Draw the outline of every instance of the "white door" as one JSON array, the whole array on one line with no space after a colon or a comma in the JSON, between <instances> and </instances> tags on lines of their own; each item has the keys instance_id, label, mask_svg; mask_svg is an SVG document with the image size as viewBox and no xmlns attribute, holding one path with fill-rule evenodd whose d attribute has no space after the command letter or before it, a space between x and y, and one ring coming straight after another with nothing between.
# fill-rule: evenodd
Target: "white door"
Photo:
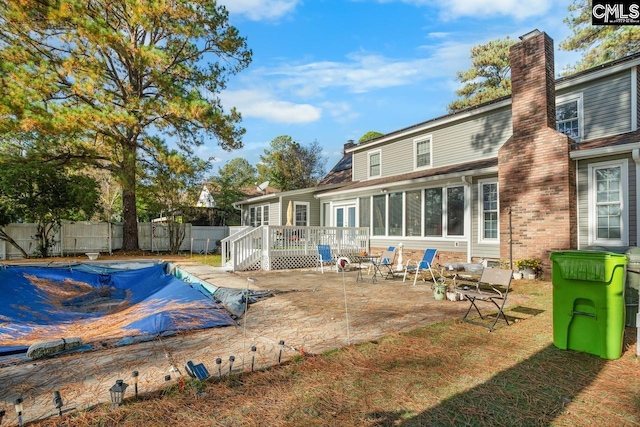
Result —
<instances>
[{"instance_id":1,"label":"white door","mask_svg":"<svg viewBox=\"0 0 640 427\"><path fill-rule=\"evenodd\" d=\"M334 207L334 220L333 222L336 227L356 227L356 209L355 205L343 205Z\"/></svg>"}]
</instances>

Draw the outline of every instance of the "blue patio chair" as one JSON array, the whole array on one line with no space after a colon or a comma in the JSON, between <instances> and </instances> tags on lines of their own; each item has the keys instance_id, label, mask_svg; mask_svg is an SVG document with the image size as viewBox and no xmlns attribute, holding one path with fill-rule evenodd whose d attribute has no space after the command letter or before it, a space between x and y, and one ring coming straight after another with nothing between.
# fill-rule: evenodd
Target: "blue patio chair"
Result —
<instances>
[{"instance_id":1,"label":"blue patio chair","mask_svg":"<svg viewBox=\"0 0 640 427\"><path fill-rule=\"evenodd\" d=\"M336 257L332 255L330 245L318 244L318 263L321 270L324 274L324 265L327 264L331 265L335 265L337 261Z\"/></svg>"},{"instance_id":2,"label":"blue patio chair","mask_svg":"<svg viewBox=\"0 0 640 427\"><path fill-rule=\"evenodd\" d=\"M413 266L411 260L407 261L404 271L403 282L404 282L409 274L414 274L414 281L413 285L415 285L417 281L418 276L424 273L429 272L434 283L434 285L437 284L435 276L431 268L436 256L437 249L426 249L423 256L421 261L414 264Z\"/></svg>"}]
</instances>

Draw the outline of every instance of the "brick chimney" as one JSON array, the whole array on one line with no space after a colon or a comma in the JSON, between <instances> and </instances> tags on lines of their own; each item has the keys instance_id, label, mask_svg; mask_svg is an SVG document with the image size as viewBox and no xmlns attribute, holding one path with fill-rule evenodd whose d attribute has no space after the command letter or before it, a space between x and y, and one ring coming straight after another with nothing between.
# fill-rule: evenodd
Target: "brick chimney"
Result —
<instances>
[{"instance_id":1,"label":"brick chimney","mask_svg":"<svg viewBox=\"0 0 640 427\"><path fill-rule=\"evenodd\" d=\"M550 274L549 253L556 250L573 249L577 247L577 230L575 164L569 157L571 139L556 130L554 60L553 41L546 33L535 30L521 37L521 41L510 48L512 91L512 137L500 148L498 156L499 180L501 259L514 261L525 258L538 258L543 262L545 276Z\"/></svg>"},{"instance_id":2,"label":"brick chimney","mask_svg":"<svg viewBox=\"0 0 640 427\"><path fill-rule=\"evenodd\" d=\"M346 151L351 148L356 146L354 140L348 140L343 146L343 154L346 154Z\"/></svg>"}]
</instances>

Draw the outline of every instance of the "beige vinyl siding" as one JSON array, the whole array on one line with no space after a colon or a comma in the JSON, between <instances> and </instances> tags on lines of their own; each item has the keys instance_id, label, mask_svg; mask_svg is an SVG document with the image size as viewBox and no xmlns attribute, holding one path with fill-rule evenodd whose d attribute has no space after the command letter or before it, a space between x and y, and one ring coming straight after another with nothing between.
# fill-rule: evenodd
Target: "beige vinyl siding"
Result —
<instances>
[{"instance_id":1,"label":"beige vinyl siding","mask_svg":"<svg viewBox=\"0 0 640 427\"><path fill-rule=\"evenodd\" d=\"M353 158L353 172L354 180L360 181L368 179L368 151L381 150L381 176L385 177L413 172L415 164L414 157L414 140L430 135L432 139L432 151L433 167L438 167L478 160L497 156L498 149L512 135L511 111L509 106L454 123L434 127L401 139L380 145L373 145L370 150L366 150L355 152Z\"/></svg>"},{"instance_id":2,"label":"beige vinyl siding","mask_svg":"<svg viewBox=\"0 0 640 427\"><path fill-rule=\"evenodd\" d=\"M434 248L439 251L448 252L453 252L466 253L466 243L461 240L459 242L459 246L456 247L454 241L436 240L423 239L417 240L407 240L400 237L389 237L385 238L375 237L370 237L370 246L373 248L385 248L391 246L397 247L400 242L402 242L404 250L423 251L429 248ZM406 258L408 257L403 255L403 264L405 264L408 259L416 260L415 257Z\"/></svg>"},{"instance_id":3,"label":"beige vinyl siding","mask_svg":"<svg viewBox=\"0 0 640 427\"><path fill-rule=\"evenodd\" d=\"M628 234L629 246L638 246L637 237L638 217L637 204L636 165L630 155L619 155L586 160L580 160L578 164L577 177L578 207L578 221L579 249L587 249L589 242L589 236L588 183L589 164L598 163L614 160L623 159L629 159L628 168L628 214L629 223L627 228Z\"/></svg>"},{"instance_id":4,"label":"beige vinyl siding","mask_svg":"<svg viewBox=\"0 0 640 427\"><path fill-rule=\"evenodd\" d=\"M498 150L512 134L511 110L509 106L504 108L458 123L453 126L443 127L432 131L433 141L433 161L434 167L444 166L478 160L497 156Z\"/></svg>"},{"instance_id":5,"label":"beige vinyl siding","mask_svg":"<svg viewBox=\"0 0 640 427\"><path fill-rule=\"evenodd\" d=\"M281 204L280 202L281 210L279 213L280 225L285 225L287 221L286 217L289 201L304 203L309 203L309 207L308 216L309 226L320 226L320 204L319 200L313 197L313 193L311 192L306 194L297 194L295 195L282 197Z\"/></svg>"},{"instance_id":6,"label":"beige vinyl siding","mask_svg":"<svg viewBox=\"0 0 640 427\"><path fill-rule=\"evenodd\" d=\"M588 140L631 131L631 72L627 70L620 73L574 87L569 91L558 91L555 97L563 97L581 93L583 97L583 126L584 134L582 140Z\"/></svg>"}]
</instances>

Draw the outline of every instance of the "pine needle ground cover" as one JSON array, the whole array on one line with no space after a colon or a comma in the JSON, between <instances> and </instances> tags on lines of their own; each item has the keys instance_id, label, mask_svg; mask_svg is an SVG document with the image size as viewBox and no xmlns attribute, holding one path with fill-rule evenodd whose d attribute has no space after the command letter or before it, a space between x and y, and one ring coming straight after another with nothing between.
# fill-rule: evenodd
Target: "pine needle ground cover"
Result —
<instances>
[{"instance_id":1,"label":"pine needle ground cover","mask_svg":"<svg viewBox=\"0 0 640 427\"><path fill-rule=\"evenodd\" d=\"M640 424L640 367L635 350L635 329L626 328L623 356L616 360L606 360L590 354L560 350L552 345L552 283L537 281L517 281L514 291L534 296L525 307L512 307L507 313L515 323L509 327L505 325L489 333L485 328L457 320L445 322L319 355L300 354L288 363L261 371L199 381L188 379L180 380L159 393L132 398L116 410L105 405L89 411L67 414L34 424L40 426L136 426L140 425L223 426L490 426L628 426Z\"/></svg>"}]
</instances>

